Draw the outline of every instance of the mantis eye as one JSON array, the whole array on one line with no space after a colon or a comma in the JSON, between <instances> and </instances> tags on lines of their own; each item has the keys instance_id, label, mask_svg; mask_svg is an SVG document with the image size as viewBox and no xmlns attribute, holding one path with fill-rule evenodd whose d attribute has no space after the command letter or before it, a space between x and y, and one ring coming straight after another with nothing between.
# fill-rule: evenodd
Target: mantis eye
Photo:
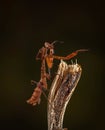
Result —
<instances>
[{"instance_id":1,"label":"mantis eye","mask_svg":"<svg viewBox=\"0 0 105 130\"><path fill-rule=\"evenodd\" d=\"M55 48L52 46L54 45L47 42L44 43L44 44L46 48L51 49Z\"/></svg>"},{"instance_id":2,"label":"mantis eye","mask_svg":"<svg viewBox=\"0 0 105 130\"><path fill-rule=\"evenodd\" d=\"M50 46L51 45L47 42L44 43L46 44L44 44L46 48L49 48Z\"/></svg>"},{"instance_id":3,"label":"mantis eye","mask_svg":"<svg viewBox=\"0 0 105 130\"><path fill-rule=\"evenodd\" d=\"M50 54L54 54L54 49L50 49Z\"/></svg>"}]
</instances>

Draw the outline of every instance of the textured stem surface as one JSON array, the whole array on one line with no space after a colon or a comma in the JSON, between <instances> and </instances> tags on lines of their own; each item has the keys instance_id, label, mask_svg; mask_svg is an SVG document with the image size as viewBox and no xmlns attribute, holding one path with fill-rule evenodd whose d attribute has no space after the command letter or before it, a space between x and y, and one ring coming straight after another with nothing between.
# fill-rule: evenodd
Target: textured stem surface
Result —
<instances>
[{"instance_id":1,"label":"textured stem surface","mask_svg":"<svg viewBox=\"0 0 105 130\"><path fill-rule=\"evenodd\" d=\"M76 63L77 64L67 65L64 61L60 61L62 62L60 63L58 69L57 74L54 79L52 83L50 91L48 97L49 102L48 103L48 112L47 110L48 116L48 130L63 130L63 120L65 111L68 103L73 93L73 92L75 89L80 78L82 70L81 66Z\"/></svg>"}]
</instances>

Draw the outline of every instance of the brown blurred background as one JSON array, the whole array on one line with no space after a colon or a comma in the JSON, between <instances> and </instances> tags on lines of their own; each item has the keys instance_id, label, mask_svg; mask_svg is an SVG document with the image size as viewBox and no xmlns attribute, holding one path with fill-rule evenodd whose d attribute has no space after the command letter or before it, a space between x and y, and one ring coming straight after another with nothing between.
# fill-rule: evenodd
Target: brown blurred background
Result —
<instances>
[{"instance_id":1,"label":"brown blurred background","mask_svg":"<svg viewBox=\"0 0 105 130\"><path fill-rule=\"evenodd\" d=\"M0 21L1 25L0 52L0 77L1 81L0 90L0 129L3 130L9 129L20 130L26 130L24 129L33 130L39 129L42 130L47 130L47 101L42 94L42 100L40 105L33 107L27 104L26 101L31 95L34 88L30 84L30 80L34 78L37 82L40 77L40 62L35 60L35 57L38 51L43 45L45 41L51 42L55 40L59 40L64 41L64 43L55 45L55 55L65 56L78 49L87 48L91 50L85 53L81 53L77 56L73 58L74 62L76 58L79 64L81 64L83 71L81 78L75 91L69 103L65 114L64 123L64 127L66 127L70 130L101 130L105 129L104 123L105 115L105 103L104 99L105 97L104 93L105 89L104 80L104 67L105 63L104 60L105 56L104 51L104 33L105 25L104 14L105 12L103 4L101 1L95 1L76 2L78 1L70 2L39 2L34 1L36 0L24 1L6 1L4 0L1 4L1 14ZM57 68L56 68L60 61L54 61L55 66L52 70L53 75ZM69 60L68 63L72 63Z\"/></svg>"}]
</instances>

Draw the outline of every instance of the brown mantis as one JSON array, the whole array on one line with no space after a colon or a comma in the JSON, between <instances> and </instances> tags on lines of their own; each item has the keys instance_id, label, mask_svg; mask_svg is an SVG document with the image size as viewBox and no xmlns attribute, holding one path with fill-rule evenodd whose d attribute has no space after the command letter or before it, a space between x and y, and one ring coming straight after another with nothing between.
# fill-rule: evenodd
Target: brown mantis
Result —
<instances>
[{"instance_id":1,"label":"brown mantis","mask_svg":"<svg viewBox=\"0 0 105 130\"><path fill-rule=\"evenodd\" d=\"M31 97L27 100L27 103L32 104L34 107L35 105L40 103L40 98L42 93L44 93L44 90L47 90L47 79L50 79L50 70L53 66L53 61L54 59L61 60L69 60L78 54L78 52L81 52L88 51L87 49L83 49L77 50L74 52L64 57L62 56L58 56L54 55L54 45L56 42L60 42L59 41L55 41L51 43L45 42L44 45L39 51L36 57L36 60L41 60L41 74L39 82L38 82L31 80L31 84L33 85L36 84L36 88L35 88L33 93ZM49 73L46 73L46 64L47 62L47 68L48 66Z\"/></svg>"}]
</instances>

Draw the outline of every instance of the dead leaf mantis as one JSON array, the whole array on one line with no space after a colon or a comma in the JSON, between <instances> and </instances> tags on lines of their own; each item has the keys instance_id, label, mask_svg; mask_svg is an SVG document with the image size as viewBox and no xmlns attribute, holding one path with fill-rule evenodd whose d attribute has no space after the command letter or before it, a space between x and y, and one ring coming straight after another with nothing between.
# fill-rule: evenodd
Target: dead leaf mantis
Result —
<instances>
[{"instance_id":1,"label":"dead leaf mantis","mask_svg":"<svg viewBox=\"0 0 105 130\"><path fill-rule=\"evenodd\" d=\"M34 107L36 104L40 104L41 96L42 93L44 93L44 90L47 90L47 79L50 79L51 73L50 75L50 70L53 66L53 61L54 59L61 60L69 60L74 57L80 52L88 51L87 49L83 49L77 50L70 54L66 56L58 56L54 55L54 44L58 42L61 42L59 41L55 41L51 43L47 42L45 42L44 45L39 51L36 57L36 60L41 60L41 73L39 82L37 82L33 80L31 80L31 84L34 85L36 84L36 88L35 88L33 93L31 97L27 100L27 103L32 104ZM46 63L49 71L47 74L46 69Z\"/></svg>"}]
</instances>

